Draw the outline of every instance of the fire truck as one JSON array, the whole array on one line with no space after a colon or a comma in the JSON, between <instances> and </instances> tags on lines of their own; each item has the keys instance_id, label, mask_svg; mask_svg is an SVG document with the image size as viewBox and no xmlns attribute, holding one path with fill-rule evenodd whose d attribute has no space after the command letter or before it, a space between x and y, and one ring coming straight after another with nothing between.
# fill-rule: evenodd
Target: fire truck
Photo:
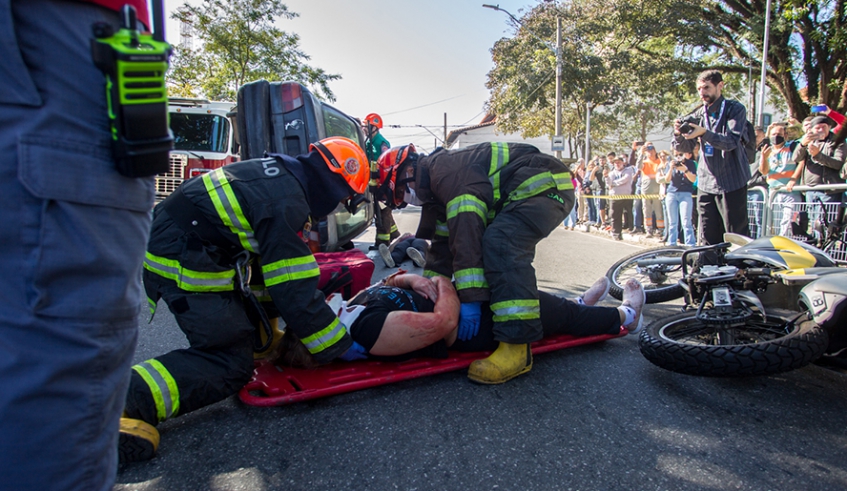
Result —
<instances>
[{"instance_id":1,"label":"fire truck","mask_svg":"<svg viewBox=\"0 0 847 491\"><path fill-rule=\"evenodd\" d=\"M174 148L170 153L170 163L168 172L156 176L156 202L163 200L185 180L239 160L237 139L235 134L234 115L236 104L232 102L214 102L202 99L169 98L170 127L174 135Z\"/></svg>"}]
</instances>

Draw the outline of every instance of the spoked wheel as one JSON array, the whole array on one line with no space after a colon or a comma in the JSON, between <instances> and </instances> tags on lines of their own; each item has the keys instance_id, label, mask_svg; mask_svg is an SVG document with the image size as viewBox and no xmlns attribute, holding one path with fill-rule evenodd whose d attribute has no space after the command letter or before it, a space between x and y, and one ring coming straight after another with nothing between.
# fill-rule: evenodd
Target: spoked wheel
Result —
<instances>
[{"instance_id":1,"label":"spoked wheel","mask_svg":"<svg viewBox=\"0 0 847 491\"><path fill-rule=\"evenodd\" d=\"M682 253L688 248L680 246L663 247L643 250L625 257L618 261L607 271L606 275L611 284L609 294L620 301L623 293L623 286L631 277L642 283L645 291L647 304L658 303L680 298L684 295L684 289L677 283L682 277L681 259ZM638 265L638 261L655 259L662 264Z\"/></svg>"},{"instance_id":2,"label":"spoked wheel","mask_svg":"<svg viewBox=\"0 0 847 491\"><path fill-rule=\"evenodd\" d=\"M642 354L653 364L671 371L692 375L711 376L740 376L772 374L800 368L820 357L827 348L828 334L804 314L791 311L770 309L765 320L759 313L740 325L726 325L706 324L696 318L696 311L686 312L653 322L640 334L639 343Z\"/></svg>"}]
</instances>

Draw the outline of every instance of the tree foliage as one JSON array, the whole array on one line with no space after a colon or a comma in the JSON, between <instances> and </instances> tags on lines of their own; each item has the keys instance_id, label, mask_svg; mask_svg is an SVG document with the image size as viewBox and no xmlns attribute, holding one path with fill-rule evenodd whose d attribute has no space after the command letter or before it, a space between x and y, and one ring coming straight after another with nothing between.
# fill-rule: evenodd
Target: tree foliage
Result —
<instances>
[{"instance_id":1,"label":"tree foliage","mask_svg":"<svg viewBox=\"0 0 847 491\"><path fill-rule=\"evenodd\" d=\"M563 133L577 143L585 126L586 102L610 105L592 111L591 134L592 148L619 147L622 143L643 137L652 130L668 126L674 117L689 112L696 104L695 81L697 73L706 68L718 68L724 73L730 96L744 96L746 80L750 71L758 79L765 26L766 0L572 0L568 2L541 2L522 16L515 37L498 40L491 51L495 65L488 75L489 109L498 115L498 123L505 131L520 131L528 137L553 133L556 59L548 44L554 42L557 16L563 23ZM843 111L847 105L847 60L843 54L847 45L845 0L772 0L767 78L774 100L788 107L790 114L799 119L809 114L810 106L821 102Z\"/></svg>"},{"instance_id":2,"label":"tree foliage","mask_svg":"<svg viewBox=\"0 0 847 491\"><path fill-rule=\"evenodd\" d=\"M238 87L244 83L259 79L280 80L293 80L309 86L321 97L333 102L334 96L328 85L330 81L340 79L340 75L328 74L323 70L306 65L309 58L299 47L299 36L281 30L274 25L279 19L294 19L297 15L279 0L206 0L198 6L185 3L171 16L190 26L193 33L202 45L194 49L176 47L168 78L171 95L200 96L221 100L234 100Z\"/></svg>"}]
</instances>

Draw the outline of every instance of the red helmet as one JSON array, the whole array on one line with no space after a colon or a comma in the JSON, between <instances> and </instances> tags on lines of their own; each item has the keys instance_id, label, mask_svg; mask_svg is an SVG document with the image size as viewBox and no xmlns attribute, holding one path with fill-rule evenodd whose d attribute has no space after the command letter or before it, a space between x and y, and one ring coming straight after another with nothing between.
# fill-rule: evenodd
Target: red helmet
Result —
<instances>
[{"instance_id":1,"label":"red helmet","mask_svg":"<svg viewBox=\"0 0 847 491\"><path fill-rule=\"evenodd\" d=\"M393 147L385 151L378 159L379 185L377 192L377 199L384 202L391 207L399 207L403 202L402 197L398 198L395 191L397 180L397 175L405 169L405 164L412 162L411 156L417 152L413 144L403 146Z\"/></svg>"},{"instance_id":2,"label":"red helmet","mask_svg":"<svg viewBox=\"0 0 847 491\"><path fill-rule=\"evenodd\" d=\"M365 117L365 121L369 124L378 128L381 129L383 128L383 121L380 115L374 113L370 113Z\"/></svg>"},{"instance_id":3,"label":"red helmet","mask_svg":"<svg viewBox=\"0 0 847 491\"><path fill-rule=\"evenodd\" d=\"M310 151L316 151L321 155L331 171L342 176L353 191L358 194L364 193L367 187L369 176L369 165L366 155L359 145L347 138L341 137L329 137L310 145Z\"/></svg>"}]
</instances>

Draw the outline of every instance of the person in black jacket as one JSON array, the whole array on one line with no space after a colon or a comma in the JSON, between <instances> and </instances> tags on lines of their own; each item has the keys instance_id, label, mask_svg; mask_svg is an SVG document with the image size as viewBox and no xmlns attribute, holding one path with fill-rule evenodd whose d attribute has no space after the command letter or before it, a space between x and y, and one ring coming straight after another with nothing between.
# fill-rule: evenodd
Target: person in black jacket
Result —
<instances>
[{"instance_id":1,"label":"person in black jacket","mask_svg":"<svg viewBox=\"0 0 847 491\"><path fill-rule=\"evenodd\" d=\"M318 363L327 363L336 358L353 359L365 357L363 347L353 342L345 328L324 301L324 296L317 288L320 271L313 254L299 235L310 216L326 216L343 200L366 191L370 168L363 150L346 138L332 137L310 145L311 153L294 158L282 154L230 164L186 182L154 209L153 223L144 264L144 283L152 315L159 299L163 298L189 342L190 348L177 350L134 365L121 425L119 456L123 462L151 458L160 440L155 425L166 419L181 415L221 400L237 392L252 375L256 319L263 318L263 309L249 287L248 267L262 276L265 290L288 329L300 339Z\"/></svg>"},{"instance_id":2,"label":"person in black jacket","mask_svg":"<svg viewBox=\"0 0 847 491\"><path fill-rule=\"evenodd\" d=\"M716 70L706 70L697 77L697 90L704 105L688 117L674 121L673 144L677 152L683 153L692 151L697 140L702 144L697 169L697 203L699 218L699 244L704 245L721 243L725 231L748 236L747 184L750 179L750 167L742 139L747 126L746 109L741 103L725 99L722 94L724 84L721 73Z\"/></svg>"}]
</instances>

